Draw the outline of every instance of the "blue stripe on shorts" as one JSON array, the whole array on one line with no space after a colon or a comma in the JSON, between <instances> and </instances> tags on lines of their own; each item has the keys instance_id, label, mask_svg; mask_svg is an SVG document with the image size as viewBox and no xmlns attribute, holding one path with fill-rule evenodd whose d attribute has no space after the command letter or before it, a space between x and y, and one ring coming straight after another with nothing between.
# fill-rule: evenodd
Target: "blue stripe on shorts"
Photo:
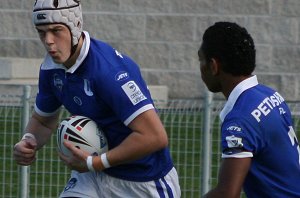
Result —
<instances>
[{"instance_id":1,"label":"blue stripe on shorts","mask_svg":"<svg viewBox=\"0 0 300 198\"><path fill-rule=\"evenodd\" d=\"M166 198L164 193L164 189L159 181L160 180L155 180L156 188L160 198ZM174 198L172 191L172 190L163 177L162 179L161 179L164 184L166 187L167 193L169 198Z\"/></svg>"}]
</instances>

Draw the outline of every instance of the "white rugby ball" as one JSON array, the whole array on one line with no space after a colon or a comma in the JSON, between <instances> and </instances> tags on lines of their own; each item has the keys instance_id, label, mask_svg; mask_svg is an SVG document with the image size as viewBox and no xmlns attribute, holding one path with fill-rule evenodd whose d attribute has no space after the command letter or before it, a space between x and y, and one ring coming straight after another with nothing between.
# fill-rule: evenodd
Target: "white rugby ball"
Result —
<instances>
[{"instance_id":1,"label":"white rugby ball","mask_svg":"<svg viewBox=\"0 0 300 198\"><path fill-rule=\"evenodd\" d=\"M108 150L108 146L107 141L105 135L102 130L98 129L96 122L84 116L75 115L77 116L72 116L61 121L57 130L57 144L60 152L67 156L72 156L72 152L64 146L63 142L68 141L72 142L76 147L86 151L93 155L100 155Z\"/></svg>"}]
</instances>

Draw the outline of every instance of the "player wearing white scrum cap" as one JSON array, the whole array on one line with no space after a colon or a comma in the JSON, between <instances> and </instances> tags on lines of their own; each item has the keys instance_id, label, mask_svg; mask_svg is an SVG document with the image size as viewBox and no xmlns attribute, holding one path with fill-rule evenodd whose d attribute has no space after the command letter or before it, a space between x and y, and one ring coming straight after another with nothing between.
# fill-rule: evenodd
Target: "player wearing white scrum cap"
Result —
<instances>
[{"instance_id":1,"label":"player wearing white scrum cap","mask_svg":"<svg viewBox=\"0 0 300 198\"><path fill-rule=\"evenodd\" d=\"M59 153L60 158L72 171L71 178L59 197L91 197L98 198L149 197L153 198L168 197L177 198L181 195L177 172L173 164L168 147L168 139L166 131L159 118L149 91L138 66L131 58L118 52L108 44L90 37L88 32L82 30L82 14L80 1L70 0L36 0L33 9L33 22L41 40L47 52L46 56L40 68L39 83L39 91L36 96L34 112L26 128L26 132L23 137L14 147L14 158L19 165L30 165L35 161L36 151L46 144L57 127L60 107L64 106L72 115L79 115L87 117L95 121L105 134L109 149L106 153L96 156L91 156L86 152L76 147L69 142L65 142L65 146L74 154L70 157Z\"/></svg>"},{"instance_id":2,"label":"player wearing white scrum cap","mask_svg":"<svg viewBox=\"0 0 300 198\"><path fill-rule=\"evenodd\" d=\"M72 42L71 54L72 56L76 49L83 30L82 27L83 20L82 15L81 5L79 0L60 0L62 1L56 0L47 1L41 0L36 0L33 10L32 18L34 25L44 25L49 24L60 23L66 25L69 29L71 33L72 37Z\"/></svg>"}]
</instances>

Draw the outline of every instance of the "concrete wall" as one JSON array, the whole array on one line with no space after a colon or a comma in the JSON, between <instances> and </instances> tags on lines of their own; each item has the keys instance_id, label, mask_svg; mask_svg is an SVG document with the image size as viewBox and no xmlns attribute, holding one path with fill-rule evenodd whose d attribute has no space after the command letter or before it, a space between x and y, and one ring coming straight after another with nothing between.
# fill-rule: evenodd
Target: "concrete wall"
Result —
<instances>
[{"instance_id":1,"label":"concrete wall","mask_svg":"<svg viewBox=\"0 0 300 198\"><path fill-rule=\"evenodd\" d=\"M98 38L109 43L123 53L130 55L140 66L147 83L153 85L168 85L169 98L198 98L203 96L205 87L201 81L197 53L203 32L207 27L217 21L222 20L234 21L246 27L252 35L256 43L257 49L257 68L256 73L260 81L279 90L284 97L289 100L300 100L300 14L300 0L295 0L82 0L84 15L84 29L90 32L91 36ZM31 23L31 10L34 0L0 0L0 61L1 73L4 68L9 69L5 63L8 59L33 59L35 63L44 56L44 50ZM3 76L6 71L0 75L1 83L10 82L7 76ZM23 67L24 71L29 67L28 63L17 67Z\"/></svg>"}]
</instances>

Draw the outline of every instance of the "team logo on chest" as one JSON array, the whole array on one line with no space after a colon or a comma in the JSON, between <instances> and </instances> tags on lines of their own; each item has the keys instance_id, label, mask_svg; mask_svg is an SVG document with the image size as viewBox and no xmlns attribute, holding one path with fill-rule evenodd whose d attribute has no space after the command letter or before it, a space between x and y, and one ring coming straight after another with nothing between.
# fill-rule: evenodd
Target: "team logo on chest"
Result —
<instances>
[{"instance_id":1,"label":"team logo on chest","mask_svg":"<svg viewBox=\"0 0 300 198\"><path fill-rule=\"evenodd\" d=\"M60 79L59 75L55 73L53 76L53 82L55 87L61 91L62 91L63 83L62 79Z\"/></svg>"},{"instance_id":2,"label":"team logo on chest","mask_svg":"<svg viewBox=\"0 0 300 198\"><path fill-rule=\"evenodd\" d=\"M93 93L91 89L90 81L88 79L84 79L84 90L86 95L89 96L93 96Z\"/></svg>"}]
</instances>

